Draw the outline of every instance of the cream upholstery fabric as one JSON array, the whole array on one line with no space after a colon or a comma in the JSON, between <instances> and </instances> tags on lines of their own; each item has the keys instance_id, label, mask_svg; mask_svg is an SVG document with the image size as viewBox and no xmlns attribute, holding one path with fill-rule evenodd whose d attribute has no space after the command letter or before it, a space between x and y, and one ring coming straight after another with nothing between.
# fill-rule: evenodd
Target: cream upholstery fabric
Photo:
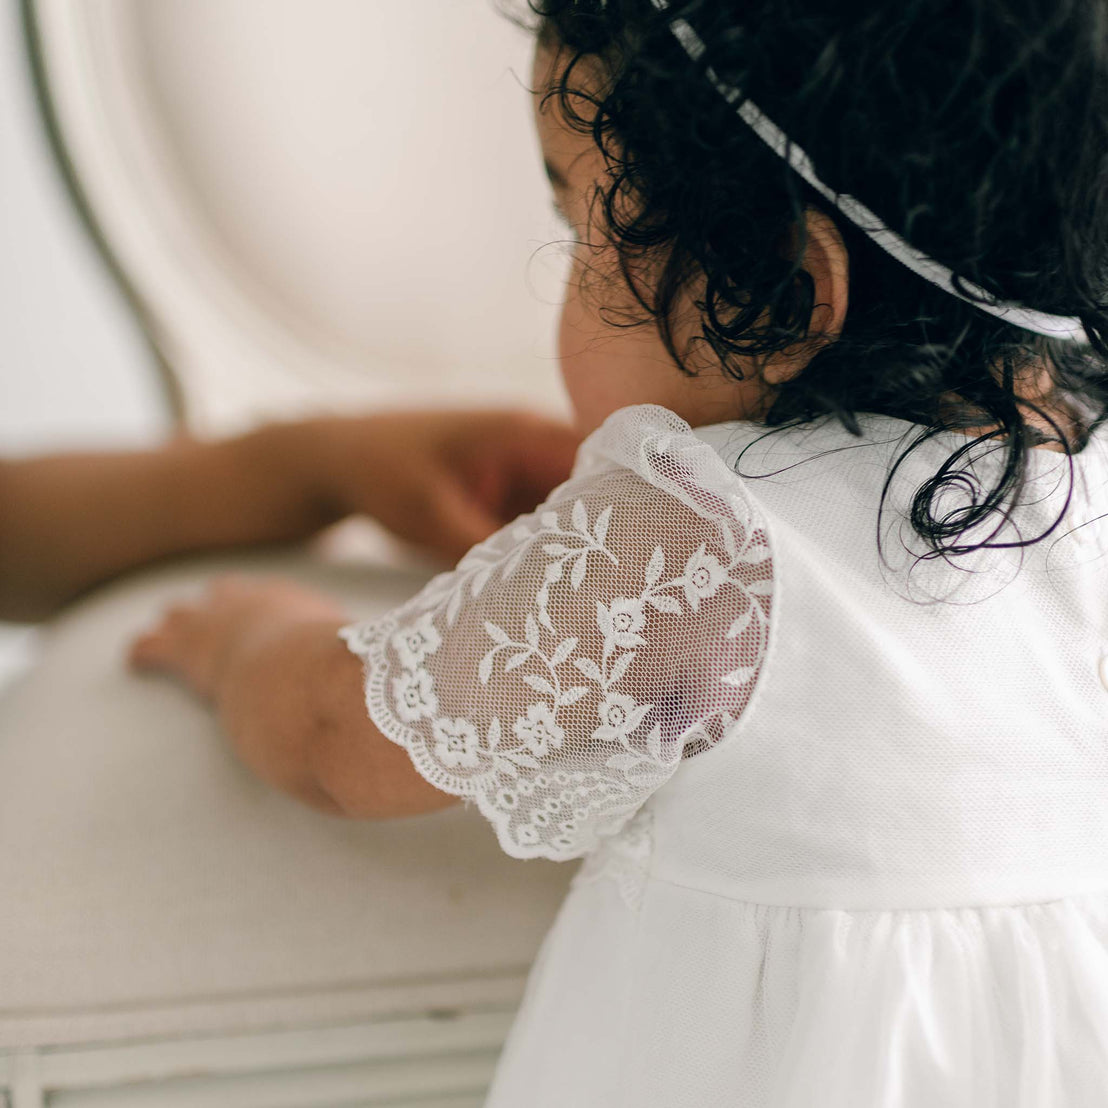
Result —
<instances>
[{"instance_id":1,"label":"cream upholstery fabric","mask_svg":"<svg viewBox=\"0 0 1108 1108\"><path fill-rule=\"evenodd\" d=\"M359 566L330 566L290 553L166 566L88 597L46 632L38 665L0 697L0 954L0 1047L203 1032L359 1018L385 1011L426 1009L454 1001L513 1000L575 867L508 858L480 813L460 807L407 820L377 823L346 821L318 814L265 786L236 761L205 710L164 678L130 676L123 666L124 645L163 605L221 569L289 574L347 597L352 617L382 613L415 591L425 577Z\"/></svg>"},{"instance_id":2,"label":"cream upholstery fabric","mask_svg":"<svg viewBox=\"0 0 1108 1108\"><path fill-rule=\"evenodd\" d=\"M140 293L165 356L181 381L189 422L201 432L231 429L270 415L355 404L500 401L565 409L553 353L553 326L567 259L564 230L555 221L530 116L528 37L486 0L442 0L384 5L356 0L123 0L36 0L46 63L67 149L112 250Z\"/></svg>"}]
</instances>

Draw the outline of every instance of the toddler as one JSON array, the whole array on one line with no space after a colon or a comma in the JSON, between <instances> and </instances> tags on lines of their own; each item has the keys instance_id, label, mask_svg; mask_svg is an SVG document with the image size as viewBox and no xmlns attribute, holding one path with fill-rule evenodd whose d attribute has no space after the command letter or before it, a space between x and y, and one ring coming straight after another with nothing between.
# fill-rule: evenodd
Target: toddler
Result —
<instances>
[{"instance_id":1,"label":"toddler","mask_svg":"<svg viewBox=\"0 0 1108 1108\"><path fill-rule=\"evenodd\" d=\"M568 480L385 618L355 626L327 599L277 581L219 580L201 602L178 607L134 645L134 664L175 673L213 703L241 760L271 784L337 815L381 820L471 800L514 858L584 859L537 958L489 1095L490 1108L1095 1108L1108 1087L1108 595L1096 567L1104 528L1091 503L1108 477L1104 437L1108 307L1108 63L1102 47L1106 0L925 0L857 5L811 0L535 0L534 117L556 205L575 237L560 333L561 371L585 439Z\"/></svg>"}]
</instances>

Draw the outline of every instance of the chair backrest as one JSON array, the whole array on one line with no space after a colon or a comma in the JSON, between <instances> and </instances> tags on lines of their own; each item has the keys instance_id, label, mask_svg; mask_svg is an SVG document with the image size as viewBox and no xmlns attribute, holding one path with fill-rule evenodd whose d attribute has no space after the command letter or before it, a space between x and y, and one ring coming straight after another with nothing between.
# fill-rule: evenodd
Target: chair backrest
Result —
<instances>
[{"instance_id":1,"label":"chair backrest","mask_svg":"<svg viewBox=\"0 0 1108 1108\"><path fill-rule=\"evenodd\" d=\"M553 349L553 325L567 258L550 207L530 118L528 36L485 0L430 0L384 3L355 0L25 0L35 22L45 81L62 144L94 220L141 304L150 331L180 390L184 420L197 432L222 432L275 416L372 404L517 402L564 412Z\"/></svg>"}]
</instances>

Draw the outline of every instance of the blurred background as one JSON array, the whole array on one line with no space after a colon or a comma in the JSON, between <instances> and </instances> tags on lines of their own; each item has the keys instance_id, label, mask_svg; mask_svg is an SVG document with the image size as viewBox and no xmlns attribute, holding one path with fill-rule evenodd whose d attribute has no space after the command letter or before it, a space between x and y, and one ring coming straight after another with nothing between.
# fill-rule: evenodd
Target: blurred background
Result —
<instances>
[{"instance_id":1,"label":"blurred background","mask_svg":"<svg viewBox=\"0 0 1108 1108\"><path fill-rule=\"evenodd\" d=\"M386 405L514 403L565 413L553 358L553 322L565 263L530 122L528 37L485 0L38 0L5 0L0 9L0 161L5 179L0 229L0 454L150 443L181 425L202 436L228 433L267 418ZM0 674L26 654L27 632L0 626Z\"/></svg>"},{"instance_id":2,"label":"blurred background","mask_svg":"<svg viewBox=\"0 0 1108 1108\"><path fill-rule=\"evenodd\" d=\"M567 260L530 125L529 37L483 0L0 0L0 456L82 448L144 446L181 431L218 437L275 417L425 405L519 405L568 415L554 360L553 328ZM170 681L138 679L124 667L126 643L169 603L220 571L279 572L339 595L356 619L385 613L425 583L419 567L324 559L303 550L180 560L131 575L91 593L37 629L0 626L0 1104L5 1108L478 1108L537 950L574 867L507 857L481 813L462 806L401 821L344 821L322 816L253 778L234 757L210 712ZM352 544L375 537L366 522L340 531Z\"/></svg>"}]
</instances>

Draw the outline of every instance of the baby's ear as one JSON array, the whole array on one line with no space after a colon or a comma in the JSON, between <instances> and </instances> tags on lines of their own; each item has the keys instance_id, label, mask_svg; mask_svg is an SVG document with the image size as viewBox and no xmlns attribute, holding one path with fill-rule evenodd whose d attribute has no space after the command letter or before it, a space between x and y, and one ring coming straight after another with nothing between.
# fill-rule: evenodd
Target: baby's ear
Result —
<instances>
[{"instance_id":1,"label":"baby's ear","mask_svg":"<svg viewBox=\"0 0 1108 1108\"><path fill-rule=\"evenodd\" d=\"M846 247L838 228L830 217L818 209L808 207L805 214L806 240L802 264L814 281L814 303L810 327L811 337L834 341L841 332L847 311L849 290L849 259Z\"/></svg>"}]
</instances>

